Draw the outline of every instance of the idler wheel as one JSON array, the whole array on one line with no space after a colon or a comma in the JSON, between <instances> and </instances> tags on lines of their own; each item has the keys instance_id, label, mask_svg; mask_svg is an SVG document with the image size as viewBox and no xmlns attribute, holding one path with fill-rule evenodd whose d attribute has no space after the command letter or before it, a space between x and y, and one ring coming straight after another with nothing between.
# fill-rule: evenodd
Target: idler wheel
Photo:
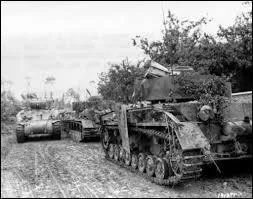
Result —
<instances>
[{"instance_id":1,"label":"idler wheel","mask_svg":"<svg viewBox=\"0 0 253 199\"><path fill-rule=\"evenodd\" d=\"M132 168L137 169L138 165L138 155L134 153L133 155L132 153L131 164Z\"/></svg>"},{"instance_id":2,"label":"idler wheel","mask_svg":"<svg viewBox=\"0 0 253 199\"><path fill-rule=\"evenodd\" d=\"M128 166L130 166L131 162L131 158L132 158L130 153L126 152L125 155L125 164Z\"/></svg>"},{"instance_id":3,"label":"idler wheel","mask_svg":"<svg viewBox=\"0 0 253 199\"><path fill-rule=\"evenodd\" d=\"M108 153L110 158L113 159L114 155L114 146L115 145L111 144L109 145L109 149Z\"/></svg>"},{"instance_id":4,"label":"idler wheel","mask_svg":"<svg viewBox=\"0 0 253 199\"><path fill-rule=\"evenodd\" d=\"M124 151L123 147L120 147L119 156L120 161L124 162L126 153L125 154L125 149Z\"/></svg>"},{"instance_id":5,"label":"idler wheel","mask_svg":"<svg viewBox=\"0 0 253 199\"><path fill-rule=\"evenodd\" d=\"M158 158L156 162L155 174L157 178L162 179L166 179L168 177L169 173L169 169L168 165L166 161L160 158Z\"/></svg>"},{"instance_id":6,"label":"idler wheel","mask_svg":"<svg viewBox=\"0 0 253 199\"><path fill-rule=\"evenodd\" d=\"M155 173L155 158L151 155L150 154L147 158L146 173L147 171L148 176L153 177Z\"/></svg>"},{"instance_id":7,"label":"idler wheel","mask_svg":"<svg viewBox=\"0 0 253 199\"><path fill-rule=\"evenodd\" d=\"M114 148L114 158L117 162L119 159L119 154L120 150L118 145L115 145Z\"/></svg>"},{"instance_id":8,"label":"idler wheel","mask_svg":"<svg viewBox=\"0 0 253 199\"><path fill-rule=\"evenodd\" d=\"M140 153L138 156L138 168L140 172L144 173L146 168L147 158L146 160L146 155L144 153Z\"/></svg>"}]
</instances>

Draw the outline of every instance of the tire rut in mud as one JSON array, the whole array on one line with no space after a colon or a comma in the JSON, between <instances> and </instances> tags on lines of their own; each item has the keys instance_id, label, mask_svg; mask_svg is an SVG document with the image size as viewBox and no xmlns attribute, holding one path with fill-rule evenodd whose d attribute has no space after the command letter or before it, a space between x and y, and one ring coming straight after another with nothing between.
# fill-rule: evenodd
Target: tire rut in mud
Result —
<instances>
[{"instance_id":1,"label":"tire rut in mud","mask_svg":"<svg viewBox=\"0 0 253 199\"><path fill-rule=\"evenodd\" d=\"M49 156L45 150L46 146L42 149L41 145L39 145L39 153L42 158L45 165L45 166L53 179L54 183L58 188L61 192L62 196L66 198L67 197L83 197L87 196L88 198L88 195L83 193L82 192L77 185L75 180L73 179L72 175L65 167L50 156Z\"/></svg>"},{"instance_id":2,"label":"tire rut in mud","mask_svg":"<svg viewBox=\"0 0 253 199\"><path fill-rule=\"evenodd\" d=\"M80 152L80 150L73 149L73 150L63 147L60 151L64 151L64 153L59 153L59 150L55 150L55 148L51 146L47 147L46 146L47 155L56 160L63 165L65 165L65 167L72 176L78 183L80 187L81 190L84 190L85 194L86 195L93 198L106 197L107 194L109 198L110 197L114 195L110 193L110 191L108 195L108 189L106 189L101 181L96 179L93 175L91 175L95 165L93 161L88 158L89 157L93 159L96 159L100 156L97 156L95 151L91 150L86 150L85 153ZM88 167L82 164L86 164L88 161L91 167ZM93 156L95 155L96 157Z\"/></svg>"},{"instance_id":3,"label":"tire rut in mud","mask_svg":"<svg viewBox=\"0 0 253 199\"><path fill-rule=\"evenodd\" d=\"M145 181L146 180L134 175L128 171L121 169L116 165L112 163L105 160L102 149L100 148L100 144L96 143L97 144L80 144L73 146L70 144L66 145L62 145L57 149L53 146L47 147L48 153L59 162L63 164L81 178L81 183L89 182L88 186L90 190L94 193L99 197L130 197L128 196L136 197L140 196L147 197L149 196L149 191L147 185L153 186L153 184ZM148 191L141 194L141 190L146 190ZM163 188L157 186L157 188L162 190Z\"/></svg>"}]
</instances>

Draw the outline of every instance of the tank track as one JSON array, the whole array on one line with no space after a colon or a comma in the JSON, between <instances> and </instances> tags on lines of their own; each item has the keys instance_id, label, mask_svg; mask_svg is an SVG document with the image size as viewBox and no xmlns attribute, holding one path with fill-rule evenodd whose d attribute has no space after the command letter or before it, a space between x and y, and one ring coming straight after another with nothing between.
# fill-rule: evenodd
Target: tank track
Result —
<instances>
[{"instance_id":1,"label":"tank track","mask_svg":"<svg viewBox=\"0 0 253 199\"><path fill-rule=\"evenodd\" d=\"M52 139L59 140L61 139L61 123L60 122L57 122L53 123L53 128Z\"/></svg>"},{"instance_id":2,"label":"tank track","mask_svg":"<svg viewBox=\"0 0 253 199\"><path fill-rule=\"evenodd\" d=\"M143 173L139 171L139 170L125 164L124 162L120 161L115 161L117 160L109 158L108 150L103 147L102 147L104 150L106 159L139 175L157 184L167 186L173 186L182 182L186 180L199 178L201 176L202 168L200 168L203 163L203 160L204 156L202 155L184 155L183 158L183 165L182 174L177 174L173 176L171 176L166 179L160 179L156 177L152 177L147 175L147 173ZM163 139L168 140L169 140L169 135L167 135L162 132L151 129L144 129L136 127L130 127L130 131L133 131L137 133L142 133L148 136L156 136ZM118 127L114 126L107 126L106 128L111 130L118 129ZM102 141L102 137L101 135L101 139Z\"/></svg>"},{"instance_id":3,"label":"tank track","mask_svg":"<svg viewBox=\"0 0 253 199\"><path fill-rule=\"evenodd\" d=\"M131 171L132 172L137 174L145 178L150 181L160 185L173 185L178 184L181 178L181 176L175 176L171 177L168 179L161 180L155 177L151 177L146 174L147 173L142 173L137 169L135 169L130 166L125 165L123 162L117 161L113 159L109 158L108 152L106 150L105 153L105 158L110 161L114 163Z\"/></svg>"},{"instance_id":4,"label":"tank track","mask_svg":"<svg viewBox=\"0 0 253 199\"><path fill-rule=\"evenodd\" d=\"M17 142L20 143L26 142L25 141L25 134L23 125L19 124L17 124L16 131Z\"/></svg>"}]
</instances>

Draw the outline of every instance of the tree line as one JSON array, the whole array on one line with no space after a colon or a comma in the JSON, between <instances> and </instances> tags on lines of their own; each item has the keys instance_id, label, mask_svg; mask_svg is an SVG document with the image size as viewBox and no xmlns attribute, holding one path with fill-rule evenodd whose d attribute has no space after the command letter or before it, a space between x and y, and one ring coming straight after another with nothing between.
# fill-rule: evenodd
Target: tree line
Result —
<instances>
[{"instance_id":1,"label":"tree line","mask_svg":"<svg viewBox=\"0 0 253 199\"><path fill-rule=\"evenodd\" d=\"M153 60L168 68L177 65L189 66L193 67L195 71L201 74L218 76L226 81L231 82L232 88L232 92L239 92L252 90L251 78L252 74L252 2L244 2L244 6L251 8L250 12L245 12L238 16L232 26L226 27L220 26L215 36L202 31L202 27L212 21L204 17L196 21L188 20L180 20L169 10L167 15L163 20L162 40L153 41L145 37L137 36L132 39L133 45L140 49ZM132 64L127 58L120 63L116 64L110 64L109 71L99 74L98 92L102 95L104 99L113 100L126 103L132 102L132 94L136 83L135 80L142 77L145 67L140 67L141 60L136 65Z\"/></svg>"}]
</instances>

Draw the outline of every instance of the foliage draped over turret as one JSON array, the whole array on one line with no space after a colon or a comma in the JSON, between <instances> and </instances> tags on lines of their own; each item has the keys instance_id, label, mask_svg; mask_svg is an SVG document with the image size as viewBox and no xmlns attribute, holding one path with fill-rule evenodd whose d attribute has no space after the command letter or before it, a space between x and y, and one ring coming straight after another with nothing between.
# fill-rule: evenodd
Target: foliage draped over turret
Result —
<instances>
[{"instance_id":1,"label":"foliage draped over turret","mask_svg":"<svg viewBox=\"0 0 253 199\"><path fill-rule=\"evenodd\" d=\"M226 78L213 75L206 75L201 78L199 73L187 73L175 77L175 83L179 84L181 90L187 95L191 96L195 99L200 102L200 107L204 105L210 105L213 109L216 115L215 119L218 124L223 124L224 120L224 110L227 106L229 102L231 93L230 84L231 83L226 82Z\"/></svg>"}]
</instances>

